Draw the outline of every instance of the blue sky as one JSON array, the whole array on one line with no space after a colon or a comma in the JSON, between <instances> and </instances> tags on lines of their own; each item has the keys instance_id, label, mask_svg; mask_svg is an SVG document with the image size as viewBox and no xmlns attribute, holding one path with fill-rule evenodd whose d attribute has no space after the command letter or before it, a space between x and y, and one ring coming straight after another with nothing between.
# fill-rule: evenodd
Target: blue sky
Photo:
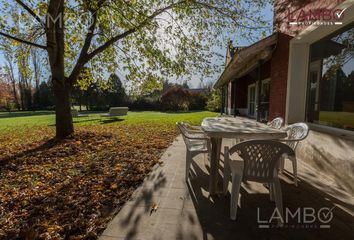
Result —
<instances>
[{"instance_id":1,"label":"blue sky","mask_svg":"<svg viewBox=\"0 0 354 240\"><path fill-rule=\"evenodd\" d=\"M217 80L221 73L216 73L215 75L207 79L203 79L203 82L200 81L200 77L198 76L193 77L188 83L192 88L196 88L202 86L202 85L206 85L211 82L215 82ZM230 36L226 36L230 39L235 43L235 45L241 46L245 46L249 45L253 43L246 39L239 36L238 37L236 32ZM273 10L272 5L269 5L259 13L265 17L263 18L271 23L272 23L273 19ZM223 46L221 48L217 48L213 49L213 51L225 56L226 52L227 42L225 42ZM0 51L0 66L3 66L4 62L4 60L3 56ZM261 32L255 32L254 35L258 40L261 39ZM223 60L217 61L214 63L219 65L224 63L225 59L221 59ZM119 74L121 78L124 82L124 77Z\"/></svg>"},{"instance_id":2,"label":"blue sky","mask_svg":"<svg viewBox=\"0 0 354 240\"><path fill-rule=\"evenodd\" d=\"M247 46L255 42L256 41L261 39L262 32L260 31L258 32L254 32L254 36L256 36L256 40L252 41L249 40L244 38L236 33L235 33L231 35L227 37L232 40L234 44L234 46ZM200 79L196 77L195 79L192 79L192 81L188 83L190 86L195 88L209 83L210 82L214 83L219 77L222 73L216 73L212 78L206 79L201 83ZM260 15L263 15L264 19L265 20L270 23L271 27L272 26L273 20L273 7L272 5L268 5L267 7L263 9L260 13ZM217 52L220 54L226 56L227 42L225 42L222 48L217 48L213 50ZM223 64L225 62L225 58L221 62L221 63L217 62L216 64Z\"/></svg>"}]
</instances>

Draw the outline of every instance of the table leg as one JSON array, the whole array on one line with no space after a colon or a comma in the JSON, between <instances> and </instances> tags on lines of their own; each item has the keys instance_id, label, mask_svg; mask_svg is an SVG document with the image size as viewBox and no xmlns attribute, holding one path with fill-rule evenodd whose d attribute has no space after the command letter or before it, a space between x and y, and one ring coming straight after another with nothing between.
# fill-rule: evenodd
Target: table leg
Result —
<instances>
[{"instance_id":1,"label":"table leg","mask_svg":"<svg viewBox=\"0 0 354 240\"><path fill-rule=\"evenodd\" d=\"M216 194L217 186L217 182L219 165L220 155L222 139L220 138L211 138L211 150L210 169L209 188L209 192L212 196L212 194Z\"/></svg>"}]
</instances>

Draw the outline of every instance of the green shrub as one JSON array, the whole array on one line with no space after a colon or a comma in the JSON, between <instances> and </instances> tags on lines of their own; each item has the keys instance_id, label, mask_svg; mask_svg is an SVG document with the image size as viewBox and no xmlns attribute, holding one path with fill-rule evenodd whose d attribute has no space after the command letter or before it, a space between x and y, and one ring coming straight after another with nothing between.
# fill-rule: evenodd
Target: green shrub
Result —
<instances>
[{"instance_id":1,"label":"green shrub","mask_svg":"<svg viewBox=\"0 0 354 240\"><path fill-rule=\"evenodd\" d=\"M209 111L215 112L219 112L221 108L221 90L219 89L213 89L208 101L207 100L207 104L206 109Z\"/></svg>"}]
</instances>

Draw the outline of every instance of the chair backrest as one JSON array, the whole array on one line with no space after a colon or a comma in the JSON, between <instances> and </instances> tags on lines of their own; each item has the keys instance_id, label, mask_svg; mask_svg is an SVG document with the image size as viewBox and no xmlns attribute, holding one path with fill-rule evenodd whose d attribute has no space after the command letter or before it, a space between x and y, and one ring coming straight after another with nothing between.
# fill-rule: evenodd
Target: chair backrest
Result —
<instances>
[{"instance_id":1,"label":"chair backrest","mask_svg":"<svg viewBox=\"0 0 354 240\"><path fill-rule=\"evenodd\" d=\"M238 154L244 161L243 180L247 180L259 182L268 182L278 176L278 166L280 158L283 154L287 154L289 156L295 156L294 151L287 145L283 143L277 141L267 140L250 140L238 144L234 146L229 150L228 157L237 151Z\"/></svg>"},{"instance_id":2,"label":"chair backrest","mask_svg":"<svg viewBox=\"0 0 354 240\"><path fill-rule=\"evenodd\" d=\"M188 126L190 126L189 124L182 122L177 122L176 124L182 135L184 141L186 145L188 145L190 144L190 140L206 140L206 138L207 138L203 132L197 131L189 128Z\"/></svg>"},{"instance_id":3,"label":"chair backrest","mask_svg":"<svg viewBox=\"0 0 354 240\"><path fill-rule=\"evenodd\" d=\"M288 145L294 150L295 150L299 142L299 141L304 140L307 136L309 132L309 128L307 124L305 123L294 123L296 124L292 124L286 127L284 130L287 131L287 136L284 142Z\"/></svg>"},{"instance_id":4,"label":"chair backrest","mask_svg":"<svg viewBox=\"0 0 354 240\"><path fill-rule=\"evenodd\" d=\"M183 139L185 139L187 137L188 133L186 129L186 127L185 127L183 122L177 122L176 124L178 128L182 135Z\"/></svg>"},{"instance_id":5,"label":"chair backrest","mask_svg":"<svg viewBox=\"0 0 354 240\"><path fill-rule=\"evenodd\" d=\"M182 135L184 141L187 147L188 148L190 144L190 140L188 140L192 137L191 135L188 131L185 125L185 123L181 122L177 122L177 124L176 124Z\"/></svg>"},{"instance_id":6,"label":"chair backrest","mask_svg":"<svg viewBox=\"0 0 354 240\"><path fill-rule=\"evenodd\" d=\"M202 127L198 126L192 125L186 122L179 122L179 124L183 125L186 130L187 128L188 132L193 133L201 133L205 134L204 133L201 128Z\"/></svg>"},{"instance_id":7,"label":"chair backrest","mask_svg":"<svg viewBox=\"0 0 354 240\"><path fill-rule=\"evenodd\" d=\"M269 123L268 122L268 126L272 128L279 129L282 127L284 121L283 118L279 117L278 117L274 119Z\"/></svg>"}]
</instances>

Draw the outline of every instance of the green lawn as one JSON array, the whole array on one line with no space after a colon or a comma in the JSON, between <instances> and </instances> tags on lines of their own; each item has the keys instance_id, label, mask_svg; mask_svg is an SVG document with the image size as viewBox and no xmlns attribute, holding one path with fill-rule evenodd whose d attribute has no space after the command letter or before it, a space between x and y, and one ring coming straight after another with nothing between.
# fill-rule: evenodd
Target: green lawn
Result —
<instances>
[{"instance_id":1,"label":"green lawn","mask_svg":"<svg viewBox=\"0 0 354 240\"><path fill-rule=\"evenodd\" d=\"M54 112L18 112L16 113L0 113L0 195L1 211L0 218L0 239L95 239L105 228L112 217L130 197L132 193L141 183L155 165L160 163L159 159L165 150L173 141L178 133L174 122L181 121L188 121L194 124L200 124L203 118L217 115L217 113L205 112L177 113L145 112L130 112L127 116L115 119L100 118L98 114L75 119L75 134L64 140L55 140ZM163 175L160 180L162 188L164 182Z\"/></svg>"},{"instance_id":2,"label":"green lawn","mask_svg":"<svg viewBox=\"0 0 354 240\"><path fill-rule=\"evenodd\" d=\"M173 124L178 121L187 121L196 124L200 124L203 118L219 115L217 113L202 111L198 112L176 113L169 113L148 111L136 112L132 112L130 111L127 116L121 117L117 119L102 118L100 117L98 113L93 113L86 117L74 118L75 126L82 126L102 124L128 124L151 123L169 123ZM4 112L0 112L0 132L6 130L14 130L14 128L23 128L37 126L54 127L55 119L54 113L49 111L38 111L36 112L14 112L10 113Z\"/></svg>"}]
</instances>

